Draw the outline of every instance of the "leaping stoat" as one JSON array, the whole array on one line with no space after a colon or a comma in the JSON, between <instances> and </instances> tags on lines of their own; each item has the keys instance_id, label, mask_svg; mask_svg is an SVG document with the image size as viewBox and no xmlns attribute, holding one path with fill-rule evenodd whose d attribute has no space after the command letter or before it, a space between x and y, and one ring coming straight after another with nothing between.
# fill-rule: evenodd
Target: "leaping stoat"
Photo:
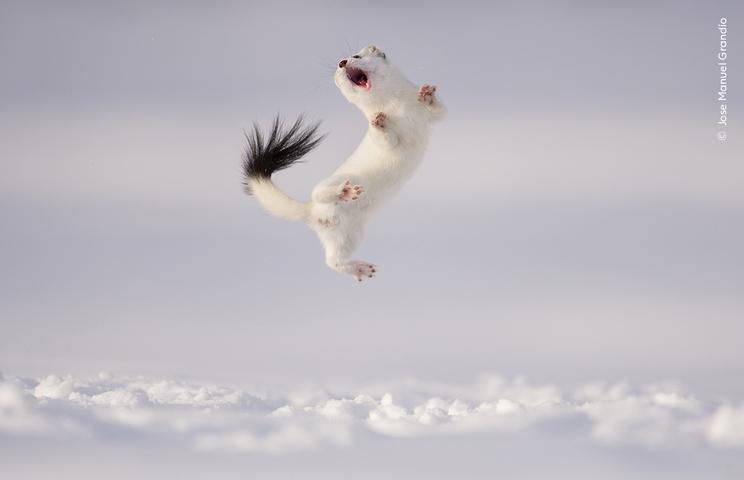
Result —
<instances>
[{"instance_id":1,"label":"leaping stoat","mask_svg":"<svg viewBox=\"0 0 744 480\"><path fill-rule=\"evenodd\" d=\"M360 144L347 160L328 178L316 185L308 203L299 202L286 195L270 179L274 172L288 167L315 147L323 138L317 134L318 124L305 127L301 116L290 128L284 128L278 117L266 137L262 134L256 125L247 137L248 144L243 163L246 188L268 212L282 218L304 222L316 231L324 246L327 265L336 271L353 275L358 281L373 277L378 268L371 263L350 258L361 239L368 215L388 198L410 177L422 159L427 142L430 124L444 115L444 109L435 94L437 87L424 84L419 88L404 77L390 62L384 53L375 46L369 46L340 61L334 75L335 83L345 98L358 107L369 121L370 126Z\"/></svg>"}]
</instances>

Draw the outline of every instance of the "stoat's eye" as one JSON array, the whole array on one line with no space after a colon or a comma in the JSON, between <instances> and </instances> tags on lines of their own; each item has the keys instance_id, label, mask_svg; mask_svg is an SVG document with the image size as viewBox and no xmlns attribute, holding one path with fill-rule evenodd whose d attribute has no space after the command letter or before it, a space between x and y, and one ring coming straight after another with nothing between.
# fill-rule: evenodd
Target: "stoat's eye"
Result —
<instances>
[{"instance_id":1,"label":"stoat's eye","mask_svg":"<svg viewBox=\"0 0 744 480\"><path fill-rule=\"evenodd\" d=\"M352 58L358 59L362 58L358 55L353 55Z\"/></svg>"}]
</instances>

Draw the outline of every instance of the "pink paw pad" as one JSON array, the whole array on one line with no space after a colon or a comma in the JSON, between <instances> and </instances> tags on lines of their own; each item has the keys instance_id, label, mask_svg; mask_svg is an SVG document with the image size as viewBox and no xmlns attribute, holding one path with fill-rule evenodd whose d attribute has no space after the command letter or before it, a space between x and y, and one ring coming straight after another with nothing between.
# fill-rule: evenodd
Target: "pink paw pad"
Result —
<instances>
[{"instance_id":1,"label":"pink paw pad","mask_svg":"<svg viewBox=\"0 0 744 480\"><path fill-rule=\"evenodd\" d=\"M363 187L360 185L351 185L350 180L347 180L342 186L341 190L338 196L338 200L342 202L354 201L358 199L364 191Z\"/></svg>"},{"instance_id":2,"label":"pink paw pad","mask_svg":"<svg viewBox=\"0 0 744 480\"><path fill-rule=\"evenodd\" d=\"M336 225L338 223L338 219L336 218L317 218L317 223L322 226L329 228Z\"/></svg>"},{"instance_id":3,"label":"pink paw pad","mask_svg":"<svg viewBox=\"0 0 744 480\"><path fill-rule=\"evenodd\" d=\"M357 281L361 283L364 278L373 278L376 273L377 269L375 265L369 263L361 262L357 262L354 266L354 275Z\"/></svg>"},{"instance_id":4,"label":"pink paw pad","mask_svg":"<svg viewBox=\"0 0 744 480\"><path fill-rule=\"evenodd\" d=\"M432 105L435 100L435 94L437 87L425 84L420 87L418 94L418 101L423 103L427 105Z\"/></svg>"},{"instance_id":5,"label":"pink paw pad","mask_svg":"<svg viewBox=\"0 0 744 480\"><path fill-rule=\"evenodd\" d=\"M380 128L385 128L386 116L383 112L378 112L373 115L371 121L370 119L370 124L375 127Z\"/></svg>"}]
</instances>

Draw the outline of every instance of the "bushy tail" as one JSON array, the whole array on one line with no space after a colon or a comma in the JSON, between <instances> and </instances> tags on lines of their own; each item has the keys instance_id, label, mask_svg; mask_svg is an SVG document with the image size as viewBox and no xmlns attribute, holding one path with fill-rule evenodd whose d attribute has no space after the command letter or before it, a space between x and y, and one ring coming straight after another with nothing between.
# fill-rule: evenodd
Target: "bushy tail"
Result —
<instances>
[{"instance_id":1,"label":"bushy tail","mask_svg":"<svg viewBox=\"0 0 744 480\"><path fill-rule=\"evenodd\" d=\"M263 208L278 217L290 220L305 220L309 214L309 204L293 200L270 181L273 173L291 166L320 143L324 137L317 133L319 122L308 126L303 125L303 116L299 117L290 128L286 129L278 116L274 120L266 139L255 123L252 132L246 132L247 146L243 160L244 180L246 192L255 196Z\"/></svg>"}]
</instances>

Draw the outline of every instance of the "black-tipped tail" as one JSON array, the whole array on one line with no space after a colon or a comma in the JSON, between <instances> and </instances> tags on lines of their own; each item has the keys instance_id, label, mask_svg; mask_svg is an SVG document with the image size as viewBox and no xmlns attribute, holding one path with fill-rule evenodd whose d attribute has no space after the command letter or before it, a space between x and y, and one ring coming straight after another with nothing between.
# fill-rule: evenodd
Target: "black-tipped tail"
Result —
<instances>
[{"instance_id":1,"label":"black-tipped tail","mask_svg":"<svg viewBox=\"0 0 744 480\"><path fill-rule=\"evenodd\" d=\"M308 126L304 125L304 116L299 116L292 126L287 129L278 115L274 120L271 128L266 137L255 123L251 132L246 132L247 147L243 160L244 183L248 188L250 179L269 179L274 172L288 168L313 149L323 140L324 136L318 134L320 121Z\"/></svg>"}]
</instances>

